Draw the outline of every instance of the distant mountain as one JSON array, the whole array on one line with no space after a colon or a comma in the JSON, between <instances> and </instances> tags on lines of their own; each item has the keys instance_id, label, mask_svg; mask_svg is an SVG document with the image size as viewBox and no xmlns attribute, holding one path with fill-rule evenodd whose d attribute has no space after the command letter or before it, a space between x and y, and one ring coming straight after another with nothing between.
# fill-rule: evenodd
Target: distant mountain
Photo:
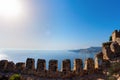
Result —
<instances>
[{"instance_id":1,"label":"distant mountain","mask_svg":"<svg viewBox=\"0 0 120 80\"><path fill-rule=\"evenodd\" d=\"M76 53L96 53L102 51L102 47L89 47L91 48L82 49L72 50L68 50Z\"/></svg>"}]
</instances>

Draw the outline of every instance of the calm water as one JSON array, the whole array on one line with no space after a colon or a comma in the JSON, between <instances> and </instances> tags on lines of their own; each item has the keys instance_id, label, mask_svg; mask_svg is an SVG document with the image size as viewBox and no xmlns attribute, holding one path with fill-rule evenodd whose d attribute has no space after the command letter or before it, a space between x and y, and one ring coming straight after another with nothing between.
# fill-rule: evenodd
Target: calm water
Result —
<instances>
[{"instance_id":1,"label":"calm water","mask_svg":"<svg viewBox=\"0 0 120 80\"><path fill-rule=\"evenodd\" d=\"M91 57L89 58L94 58L94 55L97 53L78 53L67 51L45 51L33 50L29 51L31 50L13 50L15 51L11 50L6 50L8 51L2 51L4 52L0 53L1 57L3 53L6 59L7 57L7 59L16 62L14 63L19 62L25 62L28 57L30 58L34 58L36 63L37 61L37 59L45 59L46 61L46 66L48 70L48 64L49 60L53 59L57 59L58 61L58 65L59 63L58 68L60 71L61 67L62 60L66 59L70 59L71 61L71 65L73 69L73 62L75 58L80 58L84 61L86 58Z\"/></svg>"}]
</instances>

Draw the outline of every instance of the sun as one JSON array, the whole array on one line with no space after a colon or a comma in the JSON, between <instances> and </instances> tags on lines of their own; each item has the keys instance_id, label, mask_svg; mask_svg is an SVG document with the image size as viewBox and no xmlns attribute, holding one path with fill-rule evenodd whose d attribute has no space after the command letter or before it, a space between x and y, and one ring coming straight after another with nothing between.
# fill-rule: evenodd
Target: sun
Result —
<instances>
[{"instance_id":1,"label":"sun","mask_svg":"<svg viewBox=\"0 0 120 80\"><path fill-rule=\"evenodd\" d=\"M22 5L20 1L21 0L0 0L0 17L4 18L8 18L6 19L11 18L11 19L14 18L20 17L20 16L22 13Z\"/></svg>"}]
</instances>

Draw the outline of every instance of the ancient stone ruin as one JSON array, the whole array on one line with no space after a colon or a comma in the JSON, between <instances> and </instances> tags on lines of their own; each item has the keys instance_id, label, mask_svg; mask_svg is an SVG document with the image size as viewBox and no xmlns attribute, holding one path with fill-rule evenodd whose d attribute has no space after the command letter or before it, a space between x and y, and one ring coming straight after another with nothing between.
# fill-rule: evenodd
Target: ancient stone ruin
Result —
<instances>
[{"instance_id":1,"label":"ancient stone ruin","mask_svg":"<svg viewBox=\"0 0 120 80\"><path fill-rule=\"evenodd\" d=\"M23 74L34 75L42 77L59 77L64 76L69 77L73 74L75 74L79 76L84 72L83 69L84 71L83 63L81 59L75 59L74 62L74 67L75 68L71 69L71 61L68 59L63 60L61 69L62 70L58 71L58 62L57 60L53 60L53 59L49 61L49 67L47 71L46 66L46 61L43 59L38 59L37 63L37 67L35 69L35 60L32 58L28 58L26 61L26 66L24 62L19 62L15 64L12 62L10 62L6 60L1 60L0 63L0 71L2 72L6 71L11 72L15 72ZM88 72L89 73L93 73L94 71L94 60L92 58L88 58L85 62L85 66L87 66L86 69Z\"/></svg>"},{"instance_id":2,"label":"ancient stone ruin","mask_svg":"<svg viewBox=\"0 0 120 80\"><path fill-rule=\"evenodd\" d=\"M109 67L111 62L117 60L119 58L120 61L120 31L115 30L112 34L112 41L107 42L103 43L102 47L102 51L95 55L95 59L89 58L84 61L81 60L83 59L75 59L74 62L74 66L72 70L71 66L71 62L70 59L66 59L62 61L62 63L61 70L58 70L58 60L55 60L53 59L49 61L48 71L46 68L46 60L44 59L38 59L37 62L36 69L35 66L35 60L32 58L28 58L26 61L26 63L22 62L17 62L19 63L13 64L15 63L7 60L1 60L0 63L0 72L3 73L7 73L5 72L12 73L17 73L26 75L30 75L26 78L30 78L31 75L42 78L64 78L79 77L83 77L87 75L98 74L104 74L104 70L108 67ZM38 80L36 79L30 79L33 80ZM92 79L87 79L88 80L94 80ZM24 79L27 80L31 80L29 79ZM87 80L85 79L83 79L83 80ZM75 80L77 79L72 79Z\"/></svg>"}]
</instances>

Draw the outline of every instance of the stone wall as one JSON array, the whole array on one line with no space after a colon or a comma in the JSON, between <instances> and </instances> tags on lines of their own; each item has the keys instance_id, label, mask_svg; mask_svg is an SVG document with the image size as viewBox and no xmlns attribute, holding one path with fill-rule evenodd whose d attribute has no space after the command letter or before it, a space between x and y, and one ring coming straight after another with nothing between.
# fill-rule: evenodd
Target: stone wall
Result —
<instances>
[{"instance_id":1,"label":"stone wall","mask_svg":"<svg viewBox=\"0 0 120 80\"><path fill-rule=\"evenodd\" d=\"M84 70L85 70L83 66L83 61L80 59L75 59L74 62L74 66L73 70L71 67L71 63L70 59L66 59L62 61L62 64L60 72L58 69L58 60L53 60L53 59L49 61L49 66L47 67L49 67L47 71L46 68L46 61L43 59L38 59L37 61L37 65L35 69L35 60L31 58L28 58L26 61L26 63L22 62L19 62L15 64L12 62L6 61L8 60L1 60L0 63L0 72L5 72L3 71L12 72L19 73L21 74L34 75L41 77L48 77L52 78L61 77L65 78L66 77L70 77L74 75L79 76L84 75ZM86 66L87 73L94 73L95 66L94 65L94 60L90 58L88 58L87 60L86 58L85 64L87 67Z\"/></svg>"}]
</instances>

